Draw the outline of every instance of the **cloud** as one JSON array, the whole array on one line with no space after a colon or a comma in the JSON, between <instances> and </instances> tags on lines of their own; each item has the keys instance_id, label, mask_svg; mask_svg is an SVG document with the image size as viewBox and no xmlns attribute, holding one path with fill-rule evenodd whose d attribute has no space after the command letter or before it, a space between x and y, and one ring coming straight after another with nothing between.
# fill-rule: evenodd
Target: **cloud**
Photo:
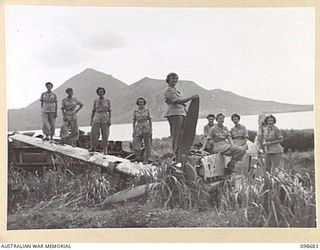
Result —
<instances>
[{"instance_id":1,"label":"cloud","mask_svg":"<svg viewBox=\"0 0 320 250\"><path fill-rule=\"evenodd\" d=\"M109 31L99 30L94 29L89 32L84 33L80 36L78 37L80 42L83 47L87 49L100 50L104 50L120 48L124 46L125 45L124 38L118 34L114 32Z\"/></svg>"},{"instance_id":2,"label":"cloud","mask_svg":"<svg viewBox=\"0 0 320 250\"><path fill-rule=\"evenodd\" d=\"M115 32L105 31L93 28L84 30L76 29L72 29L68 26L58 26L60 27L55 27L41 37L40 41L35 53L39 61L50 67L67 67L70 65L77 65L91 60L99 53L105 52L109 50L116 49L123 47L125 43L123 37L116 33Z\"/></svg>"}]
</instances>

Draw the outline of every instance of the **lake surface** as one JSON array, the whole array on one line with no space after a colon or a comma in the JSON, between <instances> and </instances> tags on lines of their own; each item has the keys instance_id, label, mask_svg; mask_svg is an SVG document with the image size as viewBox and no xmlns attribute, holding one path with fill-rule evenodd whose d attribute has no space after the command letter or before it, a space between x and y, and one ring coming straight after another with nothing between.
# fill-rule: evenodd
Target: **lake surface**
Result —
<instances>
[{"instance_id":1,"label":"lake surface","mask_svg":"<svg viewBox=\"0 0 320 250\"><path fill-rule=\"evenodd\" d=\"M275 116L277 120L276 124L279 128L284 129L314 129L314 114L313 110L308 112L282 113L276 114ZM132 140L132 123L128 124L115 124L111 126L110 131L110 140ZM153 138L161 138L170 136L170 132L169 125L168 121L161 121L157 122L153 122ZM240 122L242 124L246 126L250 130L257 130L258 122L258 115L249 115L247 116L242 116ZM197 134L203 134L203 126L208 123L206 118L202 118L198 120L197 127ZM230 117L225 117L225 125L230 129L234 125L232 122ZM81 127L81 131L90 132L91 126Z\"/></svg>"},{"instance_id":2,"label":"lake surface","mask_svg":"<svg viewBox=\"0 0 320 250\"><path fill-rule=\"evenodd\" d=\"M282 129L314 129L314 111L309 111L307 112L301 112L283 113L275 114L277 121L276 125ZM115 124L111 126L109 140L116 140L127 141L132 140L132 123L128 124ZM153 122L153 138L161 138L170 136L169 122L165 121L160 121L158 122ZM257 130L258 124L258 115L248 115L241 117L240 123L246 126L250 130ZM202 118L198 120L197 127L197 134L203 134L203 127L207 122L207 118ZM225 117L225 125L230 129L233 125L230 117ZM86 132L90 132L91 126L86 126L84 127L80 127L80 129ZM56 136L59 136L60 130L59 127L56 131ZM40 129L35 131L42 133Z\"/></svg>"}]
</instances>

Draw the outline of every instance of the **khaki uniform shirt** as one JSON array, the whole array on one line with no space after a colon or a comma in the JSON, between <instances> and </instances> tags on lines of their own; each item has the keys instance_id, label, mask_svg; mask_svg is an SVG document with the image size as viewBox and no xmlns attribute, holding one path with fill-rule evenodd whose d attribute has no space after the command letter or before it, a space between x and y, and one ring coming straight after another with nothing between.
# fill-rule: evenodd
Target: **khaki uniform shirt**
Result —
<instances>
[{"instance_id":1,"label":"khaki uniform shirt","mask_svg":"<svg viewBox=\"0 0 320 250\"><path fill-rule=\"evenodd\" d=\"M109 122L110 122L110 117L111 107L110 102L109 100L105 98L101 99L100 98L94 101L93 110L95 113L93 118L93 122L95 123L99 123L106 124Z\"/></svg>"},{"instance_id":2,"label":"khaki uniform shirt","mask_svg":"<svg viewBox=\"0 0 320 250\"><path fill-rule=\"evenodd\" d=\"M208 139L211 140L212 140L213 146L213 152L216 153L223 152L227 150L231 147L231 145L228 140L227 142L228 137L231 137L231 135L227 127L223 126L222 128L220 127L216 124L209 130Z\"/></svg>"},{"instance_id":3,"label":"khaki uniform shirt","mask_svg":"<svg viewBox=\"0 0 320 250\"><path fill-rule=\"evenodd\" d=\"M70 98L67 97L62 100L62 105L61 109L63 109L66 116L70 119L76 119L77 117L75 111L77 105L83 105L82 103L75 98L74 97Z\"/></svg>"},{"instance_id":4,"label":"khaki uniform shirt","mask_svg":"<svg viewBox=\"0 0 320 250\"><path fill-rule=\"evenodd\" d=\"M151 117L148 109L144 108L142 109L138 108L137 110L134 110L133 120L137 121L135 127L136 135L140 135L147 134L151 133L151 129L150 122Z\"/></svg>"},{"instance_id":5,"label":"khaki uniform shirt","mask_svg":"<svg viewBox=\"0 0 320 250\"><path fill-rule=\"evenodd\" d=\"M281 130L277 127L273 125L274 126L267 126L264 131L264 135L263 138L265 142L273 141L283 139L283 136ZM266 152L267 153L282 153L283 151L283 149L279 142L275 144L267 145L265 146Z\"/></svg>"},{"instance_id":6,"label":"khaki uniform shirt","mask_svg":"<svg viewBox=\"0 0 320 250\"><path fill-rule=\"evenodd\" d=\"M232 128L231 129L230 134L231 132L231 137L234 143L234 145L238 146L242 146L246 145L245 140L247 137L248 139L248 133L246 127L240 124L237 125L239 126L235 126Z\"/></svg>"},{"instance_id":7,"label":"khaki uniform shirt","mask_svg":"<svg viewBox=\"0 0 320 250\"><path fill-rule=\"evenodd\" d=\"M186 116L186 112L185 105L183 104L179 104L173 103L174 101L178 99L183 98L182 94L178 91L177 91L175 87L172 87L168 86L165 93L165 101L168 106L167 113L166 111L165 117L168 117L178 115Z\"/></svg>"},{"instance_id":8,"label":"khaki uniform shirt","mask_svg":"<svg viewBox=\"0 0 320 250\"><path fill-rule=\"evenodd\" d=\"M215 125L210 126L209 123L205 125L203 129L204 135L206 138L208 136L209 132L209 130Z\"/></svg>"},{"instance_id":9,"label":"khaki uniform shirt","mask_svg":"<svg viewBox=\"0 0 320 250\"><path fill-rule=\"evenodd\" d=\"M57 96L53 92L47 93L49 92L45 92L41 94L40 101L43 103L42 108L42 112L45 113L55 113L55 108L57 104Z\"/></svg>"}]
</instances>

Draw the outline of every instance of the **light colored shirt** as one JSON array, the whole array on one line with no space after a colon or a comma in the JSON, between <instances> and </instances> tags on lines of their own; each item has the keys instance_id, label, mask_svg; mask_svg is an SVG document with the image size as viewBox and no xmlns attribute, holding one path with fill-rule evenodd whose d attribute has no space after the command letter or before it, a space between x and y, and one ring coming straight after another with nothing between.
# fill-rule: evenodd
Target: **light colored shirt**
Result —
<instances>
[{"instance_id":1,"label":"light colored shirt","mask_svg":"<svg viewBox=\"0 0 320 250\"><path fill-rule=\"evenodd\" d=\"M66 115L70 118L72 119L76 119L77 117L75 111L77 105L83 106L81 105L83 105L80 101L73 97L71 98L67 97L62 100L62 105L61 109L63 109L65 114Z\"/></svg>"},{"instance_id":2,"label":"light colored shirt","mask_svg":"<svg viewBox=\"0 0 320 250\"><path fill-rule=\"evenodd\" d=\"M165 102L168 106L167 111L165 115L165 117L168 117L177 115L186 116L186 109L184 104L178 104L173 102L184 97L183 96L179 91L177 91L175 87L168 86L165 93Z\"/></svg>"},{"instance_id":3,"label":"light colored shirt","mask_svg":"<svg viewBox=\"0 0 320 250\"><path fill-rule=\"evenodd\" d=\"M106 124L110 122L110 117L111 107L110 102L107 98L99 99L101 98L94 100L93 110L95 113L93 118L93 122L96 123L101 123Z\"/></svg>"},{"instance_id":4,"label":"light colored shirt","mask_svg":"<svg viewBox=\"0 0 320 250\"><path fill-rule=\"evenodd\" d=\"M269 125L265 128L263 138L265 142L268 142L278 140L282 140L283 138L283 136L281 130L277 127L273 125L271 126ZM268 145L265 146L266 153L283 153L283 149L279 142L274 144Z\"/></svg>"},{"instance_id":5,"label":"light colored shirt","mask_svg":"<svg viewBox=\"0 0 320 250\"><path fill-rule=\"evenodd\" d=\"M233 141L236 146L246 146L245 139L248 138L248 133L246 127L240 124L239 124L236 126L232 127L230 132L231 136L231 137Z\"/></svg>"},{"instance_id":6,"label":"light colored shirt","mask_svg":"<svg viewBox=\"0 0 320 250\"><path fill-rule=\"evenodd\" d=\"M209 133L209 131L211 128L211 127L215 126L213 125L215 124L211 125L209 123L207 124L203 127L204 136L207 137Z\"/></svg>"},{"instance_id":7,"label":"light colored shirt","mask_svg":"<svg viewBox=\"0 0 320 250\"><path fill-rule=\"evenodd\" d=\"M218 126L218 124L216 124L209 130L208 137L209 140L212 140L213 146L213 152L216 153L223 152L227 150L231 147L231 145L228 140L228 137L231 137L231 135L227 127L223 126L223 127Z\"/></svg>"},{"instance_id":8,"label":"light colored shirt","mask_svg":"<svg viewBox=\"0 0 320 250\"><path fill-rule=\"evenodd\" d=\"M43 103L42 108L42 112L45 113L54 113L56 109L57 101L57 95L52 92L45 92L41 94L40 101Z\"/></svg>"},{"instance_id":9,"label":"light colored shirt","mask_svg":"<svg viewBox=\"0 0 320 250\"><path fill-rule=\"evenodd\" d=\"M134 110L133 119L134 120L136 121L135 127L136 135L140 135L147 134L151 133L151 129L150 122L151 117L148 109L144 108L142 109L138 108L137 110Z\"/></svg>"}]
</instances>

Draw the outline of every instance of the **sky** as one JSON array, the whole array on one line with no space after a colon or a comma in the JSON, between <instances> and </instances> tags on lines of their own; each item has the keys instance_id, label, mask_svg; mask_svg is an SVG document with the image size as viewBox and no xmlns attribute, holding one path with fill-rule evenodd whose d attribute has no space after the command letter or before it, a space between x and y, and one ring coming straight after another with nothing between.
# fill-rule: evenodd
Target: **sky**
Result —
<instances>
[{"instance_id":1,"label":"sky","mask_svg":"<svg viewBox=\"0 0 320 250\"><path fill-rule=\"evenodd\" d=\"M56 88L73 76L90 67L108 74L126 83L131 84L145 77L164 79L169 72L177 72L180 79L194 81L205 89L223 89L250 98L300 104L313 104L314 98L315 15L314 8L143 8L71 7L15 6L6 5L5 11L6 67L7 108L22 108L34 101L45 91L44 83L50 81Z\"/></svg>"}]
</instances>

